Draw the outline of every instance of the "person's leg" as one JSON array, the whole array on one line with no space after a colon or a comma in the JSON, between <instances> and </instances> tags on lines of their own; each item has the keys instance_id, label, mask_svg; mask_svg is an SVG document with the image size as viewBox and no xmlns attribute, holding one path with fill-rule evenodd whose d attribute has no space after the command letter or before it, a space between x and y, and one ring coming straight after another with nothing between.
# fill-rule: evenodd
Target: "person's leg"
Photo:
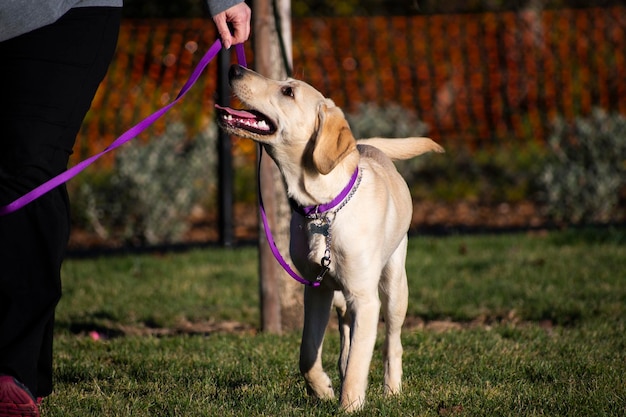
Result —
<instances>
[{"instance_id":1,"label":"person's leg","mask_svg":"<svg viewBox=\"0 0 626 417\"><path fill-rule=\"evenodd\" d=\"M121 8L74 8L54 24L0 43L0 92L0 205L5 205L47 180L65 170L80 126L98 86L105 74L116 45ZM69 236L69 203L65 187L61 186L14 213L0 217L0 374L8 374L19 380L37 397L47 396L52 390L52 334L55 308L61 295L60 269Z\"/></svg>"}]
</instances>

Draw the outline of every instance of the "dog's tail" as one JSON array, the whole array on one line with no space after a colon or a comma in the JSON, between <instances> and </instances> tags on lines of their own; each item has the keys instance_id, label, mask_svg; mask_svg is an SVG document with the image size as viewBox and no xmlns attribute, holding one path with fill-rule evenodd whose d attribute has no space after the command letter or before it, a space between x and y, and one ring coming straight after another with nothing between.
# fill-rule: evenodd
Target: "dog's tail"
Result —
<instances>
[{"instance_id":1,"label":"dog's tail","mask_svg":"<svg viewBox=\"0 0 626 417\"><path fill-rule=\"evenodd\" d=\"M357 144L369 145L377 148L393 160L405 160L429 152L445 153L445 149L429 138L423 137L397 138L377 138L362 139L358 140Z\"/></svg>"}]
</instances>

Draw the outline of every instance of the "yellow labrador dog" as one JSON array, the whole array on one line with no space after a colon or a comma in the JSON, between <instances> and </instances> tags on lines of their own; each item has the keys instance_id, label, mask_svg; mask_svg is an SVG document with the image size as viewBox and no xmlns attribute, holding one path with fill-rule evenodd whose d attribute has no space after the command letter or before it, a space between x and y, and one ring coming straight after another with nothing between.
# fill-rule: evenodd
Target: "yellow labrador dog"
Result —
<instances>
[{"instance_id":1,"label":"yellow labrador dog","mask_svg":"<svg viewBox=\"0 0 626 417\"><path fill-rule=\"evenodd\" d=\"M363 408L370 364L374 348L381 305L386 329L384 347L384 393L397 394L401 389L402 363L401 329L406 313L408 296L405 264L408 231L412 215L412 201L407 185L392 163L393 159L407 159L429 151L444 152L439 145L427 138L383 139L355 140L342 111L330 100L306 83L292 79L281 81L271 80L235 64L230 70L229 77L232 90L248 110L236 110L217 106L219 125L229 133L254 140L262 144L279 168L294 208L290 228L290 254L295 266L312 285L305 287L304 301L305 313L300 355L300 368L310 394L326 400L335 397L331 381L321 365L322 345L332 306L336 308L339 317L341 344L339 367L341 382L340 407L347 412Z\"/></svg>"}]
</instances>

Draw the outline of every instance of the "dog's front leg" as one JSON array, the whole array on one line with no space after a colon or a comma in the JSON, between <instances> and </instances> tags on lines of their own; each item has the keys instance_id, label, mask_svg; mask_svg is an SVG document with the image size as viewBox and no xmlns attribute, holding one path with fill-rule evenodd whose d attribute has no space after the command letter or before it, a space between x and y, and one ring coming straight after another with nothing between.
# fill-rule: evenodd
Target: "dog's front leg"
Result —
<instances>
[{"instance_id":1,"label":"dog's front leg","mask_svg":"<svg viewBox=\"0 0 626 417\"><path fill-rule=\"evenodd\" d=\"M333 305L335 308L337 313L340 338L340 344L341 348L338 363L338 368L340 377L342 384L345 377L350 348L351 338L352 318L348 311L346 301L343 293L339 291L335 291L333 301Z\"/></svg>"},{"instance_id":2,"label":"dog's front leg","mask_svg":"<svg viewBox=\"0 0 626 417\"><path fill-rule=\"evenodd\" d=\"M348 311L352 316L351 343L345 377L342 386L340 405L343 410L350 412L361 409L364 403L370 364L373 353L376 337L380 306L380 302L378 298L376 288L372 290L354 297L347 297L348 305Z\"/></svg>"},{"instance_id":3,"label":"dog's front leg","mask_svg":"<svg viewBox=\"0 0 626 417\"><path fill-rule=\"evenodd\" d=\"M382 310L385 323L386 333L383 349L384 377L384 395L392 395L400 393L402 376L402 357L403 351L401 339L402 326L406 315L408 303L408 288L405 264L407 245L407 238L405 237L384 269L380 286L380 293L382 304Z\"/></svg>"},{"instance_id":4,"label":"dog's front leg","mask_svg":"<svg viewBox=\"0 0 626 417\"><path fill-rule=\"evenodd\" d=\"M334 393L330 379L323 369L322 360L322 348L326 327L328 323L334 290L319 287L317 288L306 287L304 297L304 325L300 351L300 370L306 381L308 394L323 399L329 399L334 398Z\"/></svg>"}]
</instances>

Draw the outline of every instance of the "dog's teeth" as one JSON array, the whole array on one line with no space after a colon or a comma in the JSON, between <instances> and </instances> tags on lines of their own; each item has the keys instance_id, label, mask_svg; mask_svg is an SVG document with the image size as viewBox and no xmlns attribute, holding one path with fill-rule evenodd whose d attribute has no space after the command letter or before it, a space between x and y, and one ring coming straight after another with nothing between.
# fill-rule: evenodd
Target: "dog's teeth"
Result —
<instances>
[{"instance_id":1,"label":"dog's teeth","mask_svg":"<svg viewBox=\"0 0 626 417\"><path fill-rule=\"evenodd\" d=\"M230 124L237 124L245 126L262 131L269 131L270 127L267 121L248 118L243 118L235 116L231 114L224 114L220 116L224 121Z\"/></svg>"}]
</instances>

